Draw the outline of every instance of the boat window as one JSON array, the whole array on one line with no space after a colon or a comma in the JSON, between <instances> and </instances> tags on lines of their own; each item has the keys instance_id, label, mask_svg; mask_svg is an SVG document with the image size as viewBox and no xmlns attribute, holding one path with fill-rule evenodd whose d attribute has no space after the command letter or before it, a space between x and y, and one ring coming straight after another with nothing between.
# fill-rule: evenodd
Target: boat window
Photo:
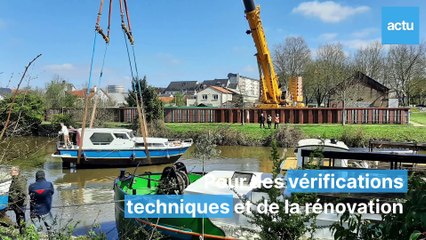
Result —
<instances>
[{"instance_id":1,"label":"boat window","mask_svg":"<svg viewBox=\"0 0 426 240\"><path fill-rule=\"evenodd\" d=\"M151 147L163 147L166 146L162 143L148 143L148 146ZM136 146L143 147L144 145L144 143L142 142L140 143L136 143Z\"/></svg>"},{"instance_id":2,"label":"boat window","mask_svg":"<svg viewBox=\"0 0 426 240\"><path fill-rule=\"evenodd\" d=\"M93 133L90 139L94 146L95 145L107 145L111 143L114 139L112 135L109 133Z\"/></svg>"},{"instance_id":3,"label":"boat window","mask_svg":"<svg viewBox=\"0 0 426 240\"><path fill-rule=\"evenodd\" d=\"M234 182L238 181L238 183L243 183L240 185L250 185L250 182L252 178L253 174L251 173L238 172L234 172L234 173L231 179L232 183L236 183Z\"/></svg>"},{"instance_id":4,"label":"boat window","mask_svg":"<svg viewBox=\"0 0 426 240\"><path fill-rule=\"evenodd\" d=\"M114 136L119 139L129 139L126 133L114 133Z\"/></svg>"}]
</instances>

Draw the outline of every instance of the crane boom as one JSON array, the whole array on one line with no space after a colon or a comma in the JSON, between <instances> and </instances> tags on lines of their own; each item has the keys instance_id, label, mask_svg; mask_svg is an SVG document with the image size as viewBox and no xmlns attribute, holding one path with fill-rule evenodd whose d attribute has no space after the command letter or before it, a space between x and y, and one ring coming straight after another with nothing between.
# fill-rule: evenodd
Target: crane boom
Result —
<instances>
[{"instance_id":1,"label":"crane boom","mask_svg":"<svg viewBox=\"0 0 426 240\"><path fill-rule=\"evenodd\" d=\"M279 86L278 81L278 77L275 72L270 52L266 40L265 35L260 16L260 7L258 6L256 7L253 0L243 0L245 8L245 12L250 28L250 30L246 32L252 35L257 51L257 61L259 66L260 72L261 91L260 100L260 107L265 108L279 108L282 101L281 98L282 92Z\"/></svg>"}]
</instances>

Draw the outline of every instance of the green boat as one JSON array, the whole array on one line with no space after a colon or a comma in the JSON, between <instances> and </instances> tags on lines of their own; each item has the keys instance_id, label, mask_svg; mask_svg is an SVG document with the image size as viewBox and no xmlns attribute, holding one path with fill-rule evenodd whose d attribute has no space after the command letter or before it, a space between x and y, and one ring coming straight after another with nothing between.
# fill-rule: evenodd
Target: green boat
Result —
<instances>
[{"instance_id":1,"label":"green boat","mask_svg":"<svg viewBox=\"0 0 426 240\"><path fill-rule=\"evenodd\" d=\"M164 239L186 239L190 240L209 239L236 239L231 237L227 237L224 231L207 218L150 218L146 219L132 218L125 218L124 207L124 200L126 195L171 194L182 194L186 187L200 179L203 175L199 173L187 173L186 168L182 163L178 162L174 167L166 167L162 173L145 173L141 175L137 175L125 174L123 170L114 183L115 213L116 223L118 231L119 239L145 239L153 232L159 232ZM166 181L167 187L163 185Z\"/></svg>"}]
</instances>

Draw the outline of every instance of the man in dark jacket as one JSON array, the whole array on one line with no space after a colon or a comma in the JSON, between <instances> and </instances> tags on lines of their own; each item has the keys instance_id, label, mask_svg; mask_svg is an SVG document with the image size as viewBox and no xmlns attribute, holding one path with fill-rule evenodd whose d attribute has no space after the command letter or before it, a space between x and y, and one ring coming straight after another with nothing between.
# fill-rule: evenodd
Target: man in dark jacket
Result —
<instances>
[{"instance_id":1,"label":"man in dark jacket","mask_svg":"<svg viewBox=\"0 0 426 240\"><path fill-rule=\"evenodd\" d=\"M9 190L9 201L8 199L10 209L14 211L16 218L16 222L18 226L21 234L25 225L25 213L24 208L26 196L26 192L27 180L25 177L20 174L20 169L17 167L12 167L10 173L12 177L12 181Z\"/></svg>"},{"instance_id":2,"label":"man in dark jacket","mask_svg":"<svg viewBox=\"0 0 426 240\"><path fill-rule=\"evenodd\" d=\"M53 218L51 212L52 196L54 193L54 189L53 184L45 179L45 172L41 170L36 173L36 182L31 184L29 187L30 203L30 212L31 220L39 231L43 230L42 223L44 224L49 234L51 234L53 230Z\"/></svg>"}]
</instances>

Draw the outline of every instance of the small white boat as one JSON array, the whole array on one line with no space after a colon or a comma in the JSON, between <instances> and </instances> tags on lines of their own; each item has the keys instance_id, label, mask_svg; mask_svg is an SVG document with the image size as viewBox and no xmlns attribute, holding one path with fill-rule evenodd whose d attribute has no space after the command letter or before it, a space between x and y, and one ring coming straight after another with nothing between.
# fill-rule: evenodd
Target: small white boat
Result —
<instances>
[{"instance_id":1,"label":"small white boat","mask_svg":"<svg viewBox=\"0 0 426 240\"><path fill-rule=\"evenodd\" d=\"M142 137L135 137L132 130L128 129L114 128L89 128L85 130L80 159L80 164L77 163L78 157L78 150L81 139L81 129L74 129L70 130L70 138L72 145L65 145L62 139L57 144L57 152L51 156L61 158L63 163L63 167L68 167L72 166L81 167L117 167L121 166L125 167L141 165L151 165L173 163L179 159L193 143L191 139L182 141L170 141L165 138L148 137L147 140L150 159L148 159Z\"/></svg>"},{"instance_id":2,"label":"small white boat","mask_svg":"<svg viewBox=\"0 0 426 240\"><path fill-rule=\"evenodd\" d=\"M303 139L299 141L295 150L295 157L287 157L281 164L281 169L284 170L295 169L303 167L302 150L310 150L327 151L344 152L348 152L349 148L344 142L333 139ZM347 167L364 168L368 168L368 163L365 161L355 161L344 159L336 159L333 167ZM329 160L323 160L322 165L327 166ZM317 161L319 159L314 159Z\"/></svg>"}]
</instances>

